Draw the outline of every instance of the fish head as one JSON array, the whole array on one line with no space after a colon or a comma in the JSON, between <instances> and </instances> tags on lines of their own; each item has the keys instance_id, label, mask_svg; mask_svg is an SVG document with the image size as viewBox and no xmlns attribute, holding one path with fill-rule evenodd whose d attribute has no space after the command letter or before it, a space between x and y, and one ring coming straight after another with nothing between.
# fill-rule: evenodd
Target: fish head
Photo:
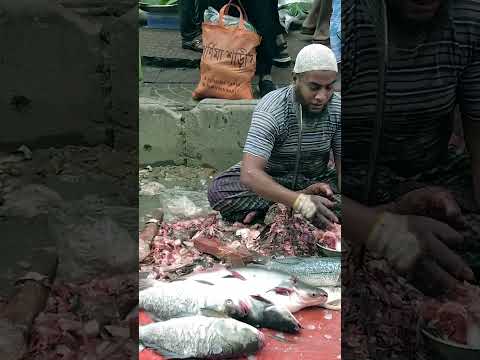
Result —
<instances>
[{"instance_id":1,"label":"fish head","mask_svg":"<svg viewBox=\"0 0 480 360\"><path fill-rule=\"evenodd\" d=\"M241 318L245 317L250 313L251 309L251 308L250 304L246 301L241 299L234 301L235 300L229 298L225 300L224 305L224 312L229 316L236 318Z\"/></svg>"},{"instance_id":2,"label":"fish head","mask_svg":"<svg viewBox=\"0 0 480 360\"><path fill-rule=\"evenodd\" d=\"M265 339L262 333L253 327L245 323L238 321L230 321L228 322L218 322L219 329L218 334L220 334L223 341L229 344L233 350L232 353L237 353L241 352L248 353L253 353L265 345Z\"/></svg>"},{"instance_id":3,"label":"fish head","mask_svg":"<svg viewBox=\"0 0 480 360\"><path fill-rule=\"evenodd\" d=\"M299 332L302 327L300 323L288 309L283 306L271 305L266 308L264 312L264 326L279 331L290 333L295 333Z\"/></svg>"},{"instance_id":4,"label":"fish head","mask_svg":"<svg viewBox=\"0 0 480 360\"><path fill-rule=\"evenodd\" d=\"M306 284L297 284L294 289L295 289L295 296L297 297L297 301L301 304L305 306L317 306L325 304L327 302L328 296L327 292L322 289L310 286Z\"/></svg>"}]
</instances>

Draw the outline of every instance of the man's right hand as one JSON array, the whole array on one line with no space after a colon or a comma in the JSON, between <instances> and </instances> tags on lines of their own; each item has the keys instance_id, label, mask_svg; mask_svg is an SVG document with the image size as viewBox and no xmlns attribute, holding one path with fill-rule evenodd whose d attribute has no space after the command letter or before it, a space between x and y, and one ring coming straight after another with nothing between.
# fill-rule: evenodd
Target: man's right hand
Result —
<instances>
[{"instance_id":1,"label":"man's right hand","mask_svg":"<svg viewBox=\"0 0 480 360\"><path fill-rule=\"evenodd\" d=\"M405 194L398 199L393 205L392 211L399 214L406 215L417 215L430 217L450 224L455 227L463 227L465 223L461 210L453 194L446 189L434 186L423 187Z\"/></svg>"},{"instance_id":2,"label":"man's right hand","mask_svg":"<svg viewBox=\"0 0 480 360\"><path fill-rule=\"evenodd\" d=\"M293 206L294 209L302 214L306 218L315 226L321 229L325 228L332 225L333 222L338 223L338 219L335 215L329 208L333 207L333 202L321 196L315 195L310 195L300 194L295 202Z\"/></svg>"},{"instance_id":3,"label":"man's right hand","mask_svg":"<svg viewBox=\"0 0 480 360\"><path fill-rule=\"evenodd\" d=\"M402 274L410 273L416 269L420 269L431 277L433 283L449 288L453 287L461 280L473 281L474 277L473 272L465 262L448 247L459 245L463 240L462 236L449 226L436 220L421 216L411 216L397 215L386 212L381 214L373 228L367 241L367 248L374 253L386 258L397 271Z\"/></svg>"},{"instance_id":4,"label":"man's right hand","mask_svg":"<svg viewBox=\"0 0 480 360\"><path fill-rule=\"evenodd\" d=\"M311 185L306 188L301 192L308 195L318 195L323 196L327 198L331 198L334 194L329 184L320 182Z\"/></svg>"}]
</instances>

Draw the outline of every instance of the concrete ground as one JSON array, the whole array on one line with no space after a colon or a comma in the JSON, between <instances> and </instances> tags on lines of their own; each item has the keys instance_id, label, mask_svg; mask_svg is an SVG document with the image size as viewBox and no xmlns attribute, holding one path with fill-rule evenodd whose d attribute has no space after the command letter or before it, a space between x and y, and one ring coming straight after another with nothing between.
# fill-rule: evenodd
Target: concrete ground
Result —
<instances>
[{"instance_id":1,"label":"concrete ground","mask_svg":"<svg viewBox=\"0 0 480 360\"><path fill-rule=\"evenodd\" d=\"M140 101L140 161L141 165L154 164L175 164L204 166L221 169L240 159L252 112L258 100L237 100L205 99L199 102L192 99L191 95L199 80L199 69L201 54L181 48L181 39L179 31L141 28L139 34L144 78L139 87ZM296 56L301 48L311 43L311 36L302 35L298 30L289 32L287 38L289 55L292 59L290 66L283 68L273 66L272 77L277 87L287 86L291 81L291 74ZM257 87L258 80L254 78L252 86L258 99ZM340 91L341 78L339 74L335 91Z\"/></svg>"}]
</instances>

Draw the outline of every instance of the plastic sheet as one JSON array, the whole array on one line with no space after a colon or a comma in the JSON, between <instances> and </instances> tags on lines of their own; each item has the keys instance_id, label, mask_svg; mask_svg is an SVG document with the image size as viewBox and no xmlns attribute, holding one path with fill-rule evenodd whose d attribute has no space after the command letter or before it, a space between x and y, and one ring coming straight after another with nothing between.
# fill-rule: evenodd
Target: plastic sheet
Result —
<instances>
[{"instance_id":1,"label":"plastic sheet","mask_svg":"<svg viewBox=\"0 0 480 360\"><path fill-rule=\"evenodd\" d=\"M267 340L264 348L253 356L249 357L241 357L236 360L248 360L252 359L259 360L290 360L294 359L311 360L326 359L330 360L340 359L341 353L341 312L328 310L317 308L309 308L294 314L304 328L299 334L287 334L281 333L267 329L261 329L267 335L272 335L266 337ZM139 360L163 360L163 357L148 349L144 349L139 355ZM139 322L142 326L151 322L146 313L140 312ZM277 336L283 340L278 340L270 336Z\"/></svg>"}]
</instances>

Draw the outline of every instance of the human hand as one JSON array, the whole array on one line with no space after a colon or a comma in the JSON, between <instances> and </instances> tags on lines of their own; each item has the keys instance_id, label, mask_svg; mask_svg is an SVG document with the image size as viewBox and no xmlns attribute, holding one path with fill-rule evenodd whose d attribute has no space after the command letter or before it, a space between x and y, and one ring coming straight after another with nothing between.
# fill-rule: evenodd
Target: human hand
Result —
<instances>
[{"instance_id":1,"label":"human hand","mask_svg":"<svg viewBox=\"0 0 480 360\"><path fill-rule=\"evenodd\" d=\"M453 194L446 189L439 187L430 186L418 189L410 192L402 196L393 204L392 211L399 214L406 215L414 215L425 216L445 222L456 227L463 227L465 223L461 210Z\"/></svg>"},{"instance_id":2,"label":"human hand","mask_svg":"<svg viewBox=\"0 0 480 360\"><path fill-rule=\"evenodd\" d=\"M381 257L385 257L394 268L401 274L415 274L420 268L422 275L428 274L430 283L447 290L457 285L459 280L473 281L473 272L463 260L449 248L460 244L463 240L462 236L449 226L436 220L421 216L411 216L397 215L385 212L380 217L370 234L367 244L368 249Z\"/></svg>"},{"instance_id":3,"label":"human hand","mask_svg":"<svg viewBox=\"0 0 480 360\"><path fill-rule=\"evenodd\" d=\"M333 202L321 196L315 195L310 195L300 194L297 198L293 206L294 210L298 211L306 218L315 226L322 229L332 225L333 222L338 222L338 219L335 215L329 208L334 206Z\"/></svg>"},{"instance_id":4,"label":"human hand","mask_svg":"<svg viewBox=\"0 0 480 360\"><path fill-rule=\"evenodd\" d=\"M301 192L308 195L320 195L325 197L330 198L333 196L333 192L330 186L326 183L319 182L311 185L306 188Z\"/></svg>"}]
</instances>

